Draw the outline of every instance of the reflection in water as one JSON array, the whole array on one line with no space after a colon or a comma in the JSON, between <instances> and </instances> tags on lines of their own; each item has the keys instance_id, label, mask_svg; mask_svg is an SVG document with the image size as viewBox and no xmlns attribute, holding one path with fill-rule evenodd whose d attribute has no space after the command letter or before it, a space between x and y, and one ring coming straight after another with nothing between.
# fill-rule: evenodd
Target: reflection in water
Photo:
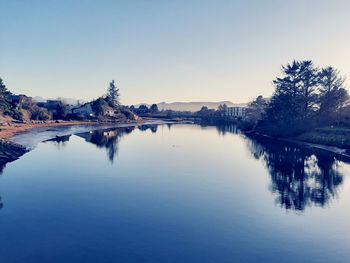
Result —
<instances>
[{"instance_id":1,"label":"reflection in water","mask_svg":"<svg viewBox=\"0 0 350 263\"><path fill-rule=\"evenodd\" d=\"M156 124L154 125L142 125L138 126L138 129L142 131L146 131L146 130L150 129L152 133L156 133L158 128L158 125Z\"/></svg>"},{"instance_id":2,"label":"reflection in water","mask_svg":"<svg viewBox=\"0 0 350 263\"><path fill-rule=\"evenodd\" d=\"M254 158L263 160L271 176L271 185L270 190L277 195L276 202L282 207L293 210L302 211L308 206L314 205L323 207L333 198L337 195L337 188L343 183L343 177L338 168L341 162L337 160L333 154L322 152L317 152L317 150L306 149L295 145L270 139L260 137L250 136L247 140L248 147Z\"/></svg>"},{"instance_id":3,"label":"reflection in water","mask_svg":"<svg viewBox=\"0 0 350 263\"><path fill-rule=\"evenodd\" d=\"M216 127L216 128L219 134L222 135L226 135L226 133L231 133L236 134L240 133L240 131L237 127L236 125L219 125L217 126Z\"/></svg>"},{"instance_id":4,"label":"reflection in water","mask_svg":"<svg viewBox=\"0 0 350 263\"><path fill-rule=\"evenodd\" d=\"M66 135L62 136L57 136L54 138L44 141L45 142L53 142L55 146L59 149L61 149L67 145L67 143L69 140L71 136L72 135Z\"/></svg>"},{"instance_id":5,"label":"reflection in water","mask_svg":"<svg viewBox=\"0 0 350 263\"><path fill-rule=\"evenodd\" d=\"M116 128L104 130L99 130L88 132L76 134L76 135L85 139L85 141L89 142L95 145L100 148L104 148L107 150L107 154L110 161L113 163L114 159L117 154L118 150L118 145L120 140L125 134L129 134L133 131L134 127L126 127L122 128Z\"/></svg>"},{"instance_id":6,"label":"reflection in water","mask_svg":"<svg viewBox=\"0 0 350 263\"><path fill-rule=\"evenodd\" d=\"M6 167L7 161L0 161L0 175L3 174L4 168Z\"/></svg>"},{"instance_id":7,"label":"reflection in water","mask_svg":"<svg viewBox=\"0 0 350 263\"><path fill-rule=\"evenodd\" d=\"M338 158L332 154L318 151L314 149L309 149L297 145L256 136L249 136L239 135L244 138L250 152L255 159L263 161L270 175L271 181L270 190L276 197L276 203L284 208L298 211L302 211L309 206L325 206L336 196L339 187L343 181L343 175L340 171L339 167L342 163ZM118 144L123 136L132 132L136 127L124 127L122 128L113 128L102 130L98 130L75 134L78 136L85 139L85 141L93 144L100 148L106 149L108 158L112 164L118 152ZM234 125L223 125L215 127L220 135L233 134L241 134L240 130ZM65 136L58 136L48 141L52 142L59 149L65 146L69 140L71 135ZM149 129L153 133L157 133L158 125L141 125L137 127L140 131L145 131ZM6 164L0 165L0 172ZM0 208L3 206L0 196ZM168 128L171 129L171 124L167 124Z\"/></svg>"},{"instance_id":8,"label":"reflection in water","mask_svg":"<svg viewBox=\"0 0 350 263\"><path fill-rule=\"evenodd\" d=\"M214 125L219 135L234 134L239 134L243 133L237 128L237 125L233 124L224 124L222 125ZM201 128L212 127L214 126L212 125L211 125L206 122L202 122L198 124Z\"/></svg>"},{"instance_id":9,"label":"reflection in water","mask_svg":"<svg viewBox=\"0 0 350 263\"><path fill-rule=\"evenodd\" d=\"M1 196L0 197L0 209L4 208L3 207L3 204Z\"/></svg>"}]
</instances>

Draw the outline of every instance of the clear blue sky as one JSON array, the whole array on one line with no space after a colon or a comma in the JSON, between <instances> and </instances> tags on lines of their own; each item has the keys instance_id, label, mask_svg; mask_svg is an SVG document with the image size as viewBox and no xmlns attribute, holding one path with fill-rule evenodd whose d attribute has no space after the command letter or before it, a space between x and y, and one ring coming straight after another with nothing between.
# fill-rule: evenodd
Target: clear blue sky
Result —
<instances>
[{"instance_id":1,"label":"clear blue sky","mask_svg":"<svg viewBox=\"0 0 350 263\"><path fill-rule=\"evenodd\" d=\"M280 66L294 59L311 59L321 66L334 65L345 75L350 73L350 1L321 0L295 1L232 1L197 0L157 1L153 0L97 1L52 1L0 0L0 75L12 92L51 97L69 97L85 99L95 98L104 93L110 80L115 78L120 88L123 103L129 104L141 102L180 101L209 101L230 100L234 102L245 102L260 94L268 96L274 91L270 81L280 72Z\"/></svg>"}]
</instances>

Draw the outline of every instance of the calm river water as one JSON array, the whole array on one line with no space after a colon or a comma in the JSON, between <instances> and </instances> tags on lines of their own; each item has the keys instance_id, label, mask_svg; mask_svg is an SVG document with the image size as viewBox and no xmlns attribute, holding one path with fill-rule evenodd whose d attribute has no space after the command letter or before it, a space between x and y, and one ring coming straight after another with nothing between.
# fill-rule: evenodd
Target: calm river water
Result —
<instances>
[{"instance_id":1,"label":"calm river water","mask_svg":"<svg viewBox=\"0 0 350 263\"><path fill-rule=\"evenodd\" d=\"M28 263L85 262L199 262L350 262L350 165L331 154L284 143L258 138L250 138L241 134L233 127L203 127L195 125L145 125L138 127L98 130L60 137L41 143L32 151L4 167L0 179L0 263L23 262Z\"/></svg>"}]
</instances>

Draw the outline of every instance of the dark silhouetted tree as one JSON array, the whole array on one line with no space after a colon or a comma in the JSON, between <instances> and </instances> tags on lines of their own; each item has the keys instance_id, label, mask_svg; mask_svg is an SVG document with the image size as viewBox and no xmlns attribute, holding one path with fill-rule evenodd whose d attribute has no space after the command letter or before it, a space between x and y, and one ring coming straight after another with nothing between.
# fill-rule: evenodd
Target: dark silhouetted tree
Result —
<instances>
[{"instance_id":1,"label":"dark silhouetted tree","mask_svg":"<svg viewBox=\"0 0 350 263\"><path fill-rule=\"evenodd\" d=\"M8 95L12 93L8 91L5 84L3 82L2 78L0 78L0 96L2 97L6 97L4 96Z\"/></svg>"},{"instance_id":2,"label":"dark silhouetted tree","mask_svg":"<svg viewBox=\"0 0 350 263\"><path fill-rule=\"evenodd\" d=\"M314 112L315 106L318 100L317 89L319 85L320 81L319 75L320 77L320 75L317 68L315 68L312 61L301 61L300 64L301 85L301 89L303 100L304 107L303 108L303 117L305 118L309 116L309 114Z\"/></svg>"},{"instance_id":3,"label":"dark silhouetted tree","mask_svg":"<svg viewBox=\"0 0 350 263\"><path fill-rule=\"evenodd\" d=\"M319 79L320 79L318 70L313 65L312 61L293 61L292 63L282 67L282 77L276 78L273 82L275 87L275 91L266 110L266 120L270 125L275 125L274 130L279 131L277 132L283 131L300 132L305 126L305 122L310 120L315 114L317 108Z\"/></svg>"},{"instance_id":4,"label":"dark silhouetted tree","mask_svg":"<svg viewBox=\"0 0 350 263\"><path fill-rule=\"evenodd\" d=\"M328 67L321 70L320 75L320 105L319 109L322 120L329 122L333 120L334 115L340 113L341 109L345 106L349 99L349 95L347 91L344 86L345 78L341 76L338 70L332 67Z\"/></svg>"},{"instance_id":5,"label":"dark silhouetted tree","mask_svg":"<svg viewBox=\"0 0 350 263\"><path fill-rule=\"evenodd\" d=\"M153 113L157 113L159 110L157 104L152 104L150 108L150 112Z\"/></svg>"},{"instance_id":6,"label":"dark silhouetted tree","mask_svg":"<svg viewBox=\"0 0 350 263\"><path fill-rule=\"evenodd\" d=\"M0 78L0 110L1 110L6 113L7 112L11 109L11 106L9 102L7 97L11 94L11 92L7 90L6 86L3 82L2 78Z\"/></svg>"},{"instance_id":7,"label":"dark silhouetted tree","mask_svg":"<svg viewBox=\"0 0 350 263\"><path fill-rule=\"evenodd\" d=\"M120 100L119 89L115 84L115 82L116 81L112 80L109 85L107 93L107 97L108 101L111 105L113 107L119 106L120 103L119 98Z\"/></svg>"},{"instance_id":8,"label":"dark silhouetted tree","mask_svg":"<svg viewBox=\"0 0 350 263\"><path fill-rule=\"evenodd\" d=\"M138 108L137 113L142 113L140 114L144 113L142 114L149 113L150 110L149 109L147 106L148 105L140 105Z\"/></svg>"},{"instance_id":9,"label":"dark silhouetted tree","mask_svg":"<svg viewBox=\"0 0 350 263\"><path fill-rule=\"evenodd\" d=\"M269 102L260 95L253 101L248 104L248 106L246 110L246 115L244 119L244 124L246 129L253 129L257 125L259 121L263 119L268 103Z\"/></svg>"}]
</instances>

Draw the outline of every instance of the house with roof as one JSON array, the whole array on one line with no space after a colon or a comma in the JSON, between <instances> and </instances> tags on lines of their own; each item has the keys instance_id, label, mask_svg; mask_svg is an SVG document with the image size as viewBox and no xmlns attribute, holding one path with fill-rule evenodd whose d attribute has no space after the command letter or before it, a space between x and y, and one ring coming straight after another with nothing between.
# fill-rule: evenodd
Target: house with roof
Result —
<instances>
[{"instance_id":1,"label":"house with roof","mask_svg":"<svg viewBox=\"0 0 350 263\"><path fill-rule=\"evenodd\" d=\"M77 106L71 109L72 114L77 115L79 115L92 116L94 112L93 113L92 104L89 102L82 105Z\"/></svg>"}]
</instances>

